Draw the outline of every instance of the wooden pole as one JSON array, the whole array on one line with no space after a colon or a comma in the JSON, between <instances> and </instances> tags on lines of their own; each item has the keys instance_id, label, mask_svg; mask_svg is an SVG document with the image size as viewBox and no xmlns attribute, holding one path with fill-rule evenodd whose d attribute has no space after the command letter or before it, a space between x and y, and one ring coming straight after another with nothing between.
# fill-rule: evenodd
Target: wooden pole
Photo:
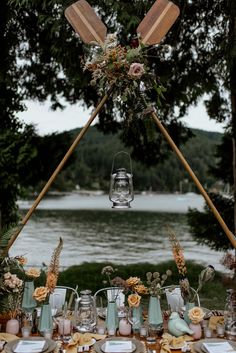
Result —
<instances>
[{"instance_id":1,"label":"wooden pole","mask_svg":"<svg viewBox=\"0 0 236 353\"><path fill-rule=\"evenodd\" d=\"M7 250L9 250L17 238L24 226L27 222L42 199L48 190L58 174L62 169L68 159L87 131L89 127L93 121L104 105L111 93L112 89L110 89L107 93L102 99L95 110L94 111L84 127L82 129L65 155L43 188L36 199L31 207L21 222L21 227L17 228L17 230L12 236L8 244L8 246Z\"/></svg>"},{"instance_id":2,"label":"wooden pole","mask_svg":"<svg viewBox=\"0 0 236 353\"><path fill-rule=\"evenodd\" d=\"M236 239L234 235L229 229L222 218L218 211L211 200L209 196L201 184L189 165L183 155L178 148L162 124L157 115L155 112L152 112L151 115L155 122L166 139L170 145L189 174L202 195L205 198L206 202L216 218L220 224L226 235L230 241L234 248L236 248Z\"/></svg>"}]
</instances>

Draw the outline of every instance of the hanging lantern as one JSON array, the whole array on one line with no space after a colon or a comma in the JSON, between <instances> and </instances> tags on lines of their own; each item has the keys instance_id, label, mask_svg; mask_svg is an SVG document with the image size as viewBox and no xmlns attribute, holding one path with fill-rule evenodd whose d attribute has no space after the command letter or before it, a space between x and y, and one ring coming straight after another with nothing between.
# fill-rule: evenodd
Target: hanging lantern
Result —
<instances>
[{"instance_id":1,"label":"hanging lantern","mask_svg":"<svg viewBox=\"0 0 236 353\"><path fill-rule=\"evenodd\" d=\"M130 155L127 152L121 151L114 155L113 160L111 174L110 189L109 198L112 203L113 201L113 205L112 208L121 209L125 209L130 208L130 203L134 198L133 188L132 173L132 167ZM120 153L126 154L129 158L130 168L130 172L128 173L125 168L118 168L115 173L114 171L115 159Z\"/></svg>"}]
</instances>

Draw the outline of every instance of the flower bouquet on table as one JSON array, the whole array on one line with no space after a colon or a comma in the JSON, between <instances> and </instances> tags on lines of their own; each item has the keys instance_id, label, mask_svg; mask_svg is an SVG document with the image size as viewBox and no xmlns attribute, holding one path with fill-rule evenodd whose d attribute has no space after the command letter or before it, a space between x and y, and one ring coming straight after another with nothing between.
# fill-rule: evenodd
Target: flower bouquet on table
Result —
<instances>
[{"instance_id":1,"label":"flower bouquet on table","mask_svg":"<svg viewBox=\"0 0 236 353\"><path fill-rule=\"evenodd\" d=\"M8 328L11 324L15 325L14 332L8 332L10 333L17 334L19 329L19 324L16 319L20 317L21 313L21 303L23 291L23 283L24 273L23 264L25 260L23 257L6 257L3 259L1 259L0 276L0 321L2 325L3 331L8 324Z\"/></svg>"},{"instance_id":2,"label":"flower bouquet on table","mask_svg":"<svg viewBox=\"0 0 236 353\"><path fill-rule=\"evenodd\" d=\"M192 288L187 277L187 269L184 256L183 250L174 232L168 227L169 238L172 246L172 251L173 255L178 271L180 278L179 282L181 295L184 301L185 307L184 320L190 324L190 320L188 314L189 309L195 307L195 303L197 300L198 307L200 303L198 294L204 285L206 283L210 281L214 278L215 272L214 267L210 265L201 271L198 277L198 285L197 289Z\"/></svg>"},{"instance_id":3,"label":"flower bouquet on table","mask_svg":"<svg viewBox=\"0 0 236 353\"><path fill-rule=\"evenodd\" d=\"M0 322L2 325L2 330L4 330L6 326L7 320L14 320L20 316L21 312L21 302L23 293L25 272L23 266L27 260L22 256L17 256L13 257L9 256L8 249L8 245L11 238L15 231L17 230L18 226L11 226L7 229L3 229L0 233Z\"/></svg>"},{"instance_id":4,"label":"flower bouquet on table","mask_svg":"<svg viewBox=\"0 0 236 353\"><path fill-rule=\"evenodd\" d=\"M41 307L40 316L38 326L38 330L43 333L45 330L52 329L53 325L52 320L52 312L51 307L49 303L49 299L50 295L54 292L57 282L59 273L59 260L61 251L63 246L63 242L60 237L59 243L53 252L50 263L46 271L46 281L45 286L38 287L34 290L33 297Z\"/></svg>"},{"instance_id":5,"label":"flower bouquet on table","mask_svg":"<svg viewBox=\"0 0 236 353\"><path fill-rule=\"evenodd\" d=\"M153 273L149 272L146 273L147 282L146 283L148 290L149 296L148 315L148 319L149 331L154 333L153 334L153 335L158 334L158 335L162 333L163 331L163 319L160 302L161 295L163 294L163 290L162 288L165 282L172 274L172 273L169 269L162 275L157 271Z\"/></svg>"},{"instance_id":6,"label":"flower bouquet on table","mask_svg":"<svg viewBox=\"0 0 236 353\"><path fill-rule=\"evenodd\" d=\"M139 331L143 323L143 313L141 301L142 297L148 294L148 290L146 286L144 285L139 277L130 277L125 281L126 283L128 292L132 292L129 294L127 299L129 308L128 313L128 320L132 326L133 332Z\"/></svg>"}]
</instances>

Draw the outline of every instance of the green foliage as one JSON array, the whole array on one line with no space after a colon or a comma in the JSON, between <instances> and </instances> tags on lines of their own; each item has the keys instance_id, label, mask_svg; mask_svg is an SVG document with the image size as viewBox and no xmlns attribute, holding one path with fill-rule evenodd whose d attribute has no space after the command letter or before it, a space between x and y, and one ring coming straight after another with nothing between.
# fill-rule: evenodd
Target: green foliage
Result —
<instances>
[{"instance_id":1,"label":"green foliage","mask_svg":"<svg viewBox=\"0 0 236 353\"><path fill-rule=\"evenodd\" d=\"M22 225L10 225L9 227L0 231L0 261L2 261L6 256L7 258L8 253L7 248L8 250L8 244L14 234L22 228Z\"/></svg>"},{"instance_id":2,"label":"green foliage","mask_svg":"<svg viewBox=\"0 0 236 353\"><path fill-rule=\"evenodd\" d=\"M226 236L222 228L215 218L211 210L205 205L203 213L195 209L190 209L187 215L188 219L188 223L190 226L191 233L193 234L198 243L207 245L211 248L217 250L224 250L231 249L232 245ZM210 194L211 199L219 212L219 213L223 215L224 220L231 231L233 231L234 227L233 207L234 203L233 199L228 197L224 197L218 194Z\"/></svg>"}]
</instances>

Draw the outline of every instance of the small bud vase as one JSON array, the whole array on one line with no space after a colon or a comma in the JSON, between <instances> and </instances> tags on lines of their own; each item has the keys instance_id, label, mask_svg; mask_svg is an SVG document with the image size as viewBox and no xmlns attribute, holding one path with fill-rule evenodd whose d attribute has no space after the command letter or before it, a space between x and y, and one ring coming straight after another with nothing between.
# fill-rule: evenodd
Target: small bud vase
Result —
<instances>
[{"instance_id":1,"label":"small bud vase","mask_svg":"<svg viewBox=\"0 0 236 353\"><path fill-rule=\"evenodd\" d=\"M19 323L20 322L16 319L11 319L7 321L6 326L6 333L12 334L14 335L18 334L20 326Z\"/></svg>"},{"instance_id":2,"label":"small bud vase","mask_svg":"<svg viewBox=\"0 0 236 353\"><path fill-rule=\"evenodd\" d=\"M162 325L163 323L163 319L161 309L160 302L159 298L152 296L151 296L149 300L148 313L148 324L152 326L156 326L157 327Z\"/></svg>"},{"instance_id":3,"label":"small bud vase","mask_svg":"<svg viewBox=\"0 0 236 353\"><path fill-rule=\"evenodd\" d=\"M32 281L26 281L24 285L24 289L22 303L22 309L29 313L33 312L34 309L37 305L36 301L33 296L34 290L34 282Z\"/></svg>"},{"instance_id":4,"label":"small bud vase","mask_svg":"<svg viewBox=\"0 0 236 353\"><path fill-rule=\"evenodd\" d=\"M45 304L41 307L41 311L38 326L38 331L42 334L43 334L45 330L52 330L53 326L52 313L50 304Z\"/></svg>"},{"instance_id":5,"label":"small bud vase","mask_svg":"<svg viewBox=\"0 0 236 353\"><path fill-rule=\"evenodd\" d=\"M108 301L107 309L106 320L105 324L108 331L112 329L115 329L115 331L118 327L118 315L117 306L115 302L114 301L110 301L109 303Z\"/></svg>"},{"instance_id":6,"label":"small bud vase","mask_svg":"<svg viewBox=\"0 0 236 353\"><path fill-rule=\"evenodd\" d=\"M200 323L196 324L195 324L191 322L190 322L189 326L190 328L193 332L192 337L195 339L193 340L197 340L201 338L202 336L202 329Z\"/></svg>"}]
</instances>

